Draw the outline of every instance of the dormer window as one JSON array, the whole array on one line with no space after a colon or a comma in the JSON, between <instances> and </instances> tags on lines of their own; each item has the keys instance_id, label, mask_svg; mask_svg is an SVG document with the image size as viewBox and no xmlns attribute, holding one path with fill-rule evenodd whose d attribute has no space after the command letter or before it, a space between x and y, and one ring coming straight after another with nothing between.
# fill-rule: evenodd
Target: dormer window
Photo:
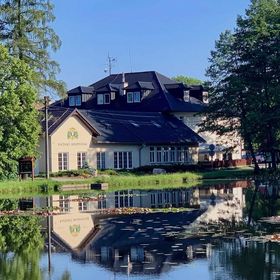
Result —
<instances>
[{"instance_id":1,"label":"dormer window","mask_svg":"<svg viewBox=\"0 0 280 280\"><path fill-rule=\"evenodd\" d=\"M127 103L140 103L141 101L141 94L138 90L137 92L128 92L127 95Z\"/></svg>"},{"instance_id":2,"label":"dormer window","mask_svg":"<svg viewBox=\"0 0 280 280\"><path fill-rule=\"evenodd\" d=\"M189 90L185 90L184 93L184 100L185 102L189 102L190 100L190 91Z\"/></svg>"},{"instance_id":3,"label":"dormer window","mask_svg":"<svg viewBox=\"0 0 280 280\"><path fill-rule=\"evenodd\" d=\"M81 95L77 95L75 96L69 96L69 106L81 106Z\"/></svg>"},{"instance_id":4,"label":"dormer window","mask_svg":"<svg viewBox=\"0 0 280 280\"><path fill-rule=\"evenodd\" d=\"M203 102L205 103L209 103L208 92L204 91L203 94Z\"/></svg>"},{"instance_id":5,"label":"dormer window","mask_svg":"<svg viewBox=\"0 0 280 280\"><path fill-rule=\"evenodd\" d=\"M110 93L106 93L104 94L97 94L97 104L100 105L106 104L110 104Z\"/></svg>"},{"instance_id":6,"label":"dormer window","mask_svg":"<svg viewBox=\"0 0 280 280\"><path fill-rule=\"evenodd\" d=\"M110 104L110 95L111 94L108 93L104 94L104 104Z\"/></svg>"}]
</instances>

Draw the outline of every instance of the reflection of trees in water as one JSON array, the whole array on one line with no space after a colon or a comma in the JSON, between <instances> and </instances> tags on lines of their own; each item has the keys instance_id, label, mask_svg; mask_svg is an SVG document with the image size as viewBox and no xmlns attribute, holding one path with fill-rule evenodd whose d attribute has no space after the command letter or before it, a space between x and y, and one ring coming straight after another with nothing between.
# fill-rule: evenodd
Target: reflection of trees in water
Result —
<instances>
[{"instance_id":1,"label":"reflection of trees in water","mask_svg":"<svg viewBox=\"0 0 280 280\"><path fill-rule=\"evenodd\" d=\"M256 221L263 217L278 215L280 211L279 189L279 184L278 180L276 185L274 181L262 186L260 182L256 182L254 187L246 189L246 197L245 195L246 203L246 207L245 212L255 221Z\"/></svg>"},{"instance_id":2,"label":"reflection of trees in water","mask_svg":"<svg viewBox=\"0 0 280 280\"><path fill-rule=\"evenodd\" d=\"M43 246L43 238L40 231L41 229L39 217L2 216L0 220L0 279L14 279L21 280L25 279L36 280L41 278L41 274L39 266L40 252ZM2 199L0 202L0 210L16 210L18 205L18 200Z\"/></svg>"},{"instance_id":3,"label":"reflection of trees in water","mask_svg":"<svg viewBox=\"0 0 280 280\"><path fill-rule=\"evenodd\" d=\"M246 247L242 240L237 239L230 241L221 241L214 247L210 258L209 269L213 276L213 279L252 279L256 280L279 279L280 265L280 247L278 244L274 244L270 242L264 243L252 242L248 242Z\"/></svg>"},{"instance_id":4,"label":"reflection of trees in water","mask_svg":"<svg viewBox=\"0 0 280 280\"><path fill-rule=\"evenodd\" d=\"M35 217L4 216L3 216L2 215L0 222L0 279L15 279L19 280L24 279L40 279L40 270L39 265L40 253L43 246L43 239L40 230L40 222L39 218Z\"/></svg>"},{"instance_id":5,"label":"reflection of trees in water","mask_svg":"<svg viewBox=\"0 0 280 280\"><path fill-rule=\"evenodd\" d=\"M44 239L41 233L41 221L39 217L29 216L1 216L0 221L0 279L23 280L37 280L44 279L39 263L44 243ZM0 202L0 210L16 210L18 205L18 200L2 199ZM67 280L71 279L69 272L65 271L60 279Z\"/></svg>"}]
</instances>

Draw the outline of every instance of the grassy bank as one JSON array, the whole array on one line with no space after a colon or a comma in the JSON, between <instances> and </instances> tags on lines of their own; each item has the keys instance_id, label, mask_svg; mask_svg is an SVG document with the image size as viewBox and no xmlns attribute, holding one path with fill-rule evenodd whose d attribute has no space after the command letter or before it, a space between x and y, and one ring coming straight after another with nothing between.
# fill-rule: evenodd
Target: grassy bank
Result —
<instances>
[{"instance_id":1,"label":"grassy bank","mask_svg":"<svg viewBox=\"0 0 280 280\"><path fill-rule=\"evenodd\" d=\"M60 178L58 179L54 178L50 180L41 179L22 181L4 181L0 182L0 193L2 197L6 195L29 195L47 192L51 193L59 190L60 186L67 184L74 184L108 183L109 187L109 191L112 191L128 189L159 189L184 186L185 187L189 187L198 185L202 185L204 181L219 180L230 180L250 178L253 174L253 169L247 168L241 168L239 169L217 170L197 173L193 172L175 173L156 175L136 175L132 174L118 175L105 175L87 179L77 178Z\"/></svg>"}]
</instances>

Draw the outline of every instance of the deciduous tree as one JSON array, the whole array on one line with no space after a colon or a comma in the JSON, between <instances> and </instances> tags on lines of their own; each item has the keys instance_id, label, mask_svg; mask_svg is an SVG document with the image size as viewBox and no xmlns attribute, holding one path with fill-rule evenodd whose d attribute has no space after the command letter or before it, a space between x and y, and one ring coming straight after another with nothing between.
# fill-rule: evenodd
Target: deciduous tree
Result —
<instances>
[{"instance_id":1,"label":"deciduous tree","mask_svg":"<svg viewBox=\"0 0 280 280\"><path fill-rule=\"evenodd\" d=\"M210 86L209 105L205 111L206 116L205 120L202 124L202 130L206 130L215 132L221 135L230 134L237 132L243 137L247 148L251 153L257 171L258 167L255 156L255 151L265 149L269 151L271 155L273 168L276 169L276 155L275 151L279 144L280 114L280 96L279 92L280 70L280 2L276 0L253 0L244 17L239 16L237 20L237 26L233 32L227 31L222 33L219 39L216 43L215 50L211 52L210 62L210 66L207 71L207 75L210 79Z\"/></svg>"},{"instance_id":2,"label":"deciduous tree","mask_svg":"<svg viewBox=\"0 0 280 280\"><path fill-rule=\"evenodd\" d=\"M37 92L36 88L32 82L33 80L34 73L26 63L19 59L10 56L5 48L0 45L0 179L13 177L17 175L18 159L25 156L36 156L40 126L38 120L38 112L35 108L35 103L37 99Z\"/></svg>"}]
</instances>

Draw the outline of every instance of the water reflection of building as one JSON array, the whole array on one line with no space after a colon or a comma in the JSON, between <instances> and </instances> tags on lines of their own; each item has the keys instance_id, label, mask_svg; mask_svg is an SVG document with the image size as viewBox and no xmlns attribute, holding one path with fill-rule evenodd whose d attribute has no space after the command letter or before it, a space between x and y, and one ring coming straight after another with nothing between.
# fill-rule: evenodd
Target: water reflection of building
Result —
<instances>
[{"instance_id":1,"label":"water reflection of building","mask_svg":"<svg viewBox=\"0 0 280 280\"><path fill-rule=\"evenodd\" d=\"M127 190L85 197L77 195L54 195L51 199L51 205L57 214L52 217L52 241L57 250L71 253L73 258L80 262L94 262L115 272L129 273L158 274L168 270L173 266L188 262L198 258L207 258L211 254L210 237L202 238L194 236L179 236L197 221L201 222L213 220L226 216L215 209L224 204L229 206L234 202L238 202L238 212L235 208L231 215L236 215L236 219L241 216L244 200L243 188L247 186L246 182L237 183L233 185L215 185L203 187L143 191L137 190ZM196 206L201 205L199 210L175 212L159 212L144 214L122 215L121 216L104 214L100 209L107 209L127 207L147 207L151 208ZM36 200L37 206L44 205L45 199Z\"/></svg>"},{"instance_id":2,"label":"water reflection of building","mask_svg":"<svg viewBox=\"0 0 280 280\"><path fill-rule=\"evenodd\" d=\"M200 207L207 209L203 215L197 219L196 223L197 222L207 223L228 221L241 222L243 219L243 210L245 206L245 199L244 188L247 188L249 183L246 181L239 181L234 183L234 185L226 185L222 184L203 188L199 190Z\"/></svg>"},{"instance_id":3,"label":"water reflection of building","mask_svg":"<svg viewBox=\"0 0 280 280\"><path fill-rule=\"evenodd\" d=\"M207 257L210 253L210 248L207 244L207 240L202 241L200 238L175 238L173 235L184 231L185 227L201 215L202 210L194 210L189 212L149 213L144 215L138 214L112 217L108 219L104 217L92 216L93 220L98 222L99 226L99 230L86 239L82 246L71 250L64 246L64 250L71 252L73 258L79 262L84 262L89 263L93 262L116 272L127 273L158 274L167 271L173 266L192 261L194 259ZM63 248L64 245L54 240L57 247ZM66 240L64 236L60 236L62 240Z\"/></svg>"},{"instance_id":4,"label":"water reflection of building","mask_svg":"<svg viewBox=\"0 0 280 280\"><path fill-rule=\"evenodd\" d=\"M243 189L248 186L248 181L238 181L230 184L217 184L209 186L201 186L189 188L182 188L158 190L124 190L100 194L84 195L53 195L51 198L51 206L57 213L88 212L92 212L104 209L125 208L129 207L142 208L168 208L173 207L177 208L184 207L199 207L207 208L214 201L216 203L223 201L236 201L240 206L241 209L245 204ZM30 201L28 200L22 200L21 204L24 209L28 208L27 203L31 207L39 208L46 207L46 198L36 198Z\"/></svg>"},{"instance_id":5,"label":"water reflection of building","mask_svg":"<svg viewBox=\"0 0 280 280\"><path fill-rule=\"evenodd\" d=\"M126 190L103 194L89 196L69 195L53 195L51 198L51 206L55 212L65 213L82 212L92 212L104 209L125 208L129 207L144 208L155 208L178 207L185 207L196 206L198 201L193 198L197 190L182 188L180 189L168 190L153 190L149 191L133 190ZM45 199L39 199L35 200L35 207L45 207Z\"/></svg>"}]
</instances>

